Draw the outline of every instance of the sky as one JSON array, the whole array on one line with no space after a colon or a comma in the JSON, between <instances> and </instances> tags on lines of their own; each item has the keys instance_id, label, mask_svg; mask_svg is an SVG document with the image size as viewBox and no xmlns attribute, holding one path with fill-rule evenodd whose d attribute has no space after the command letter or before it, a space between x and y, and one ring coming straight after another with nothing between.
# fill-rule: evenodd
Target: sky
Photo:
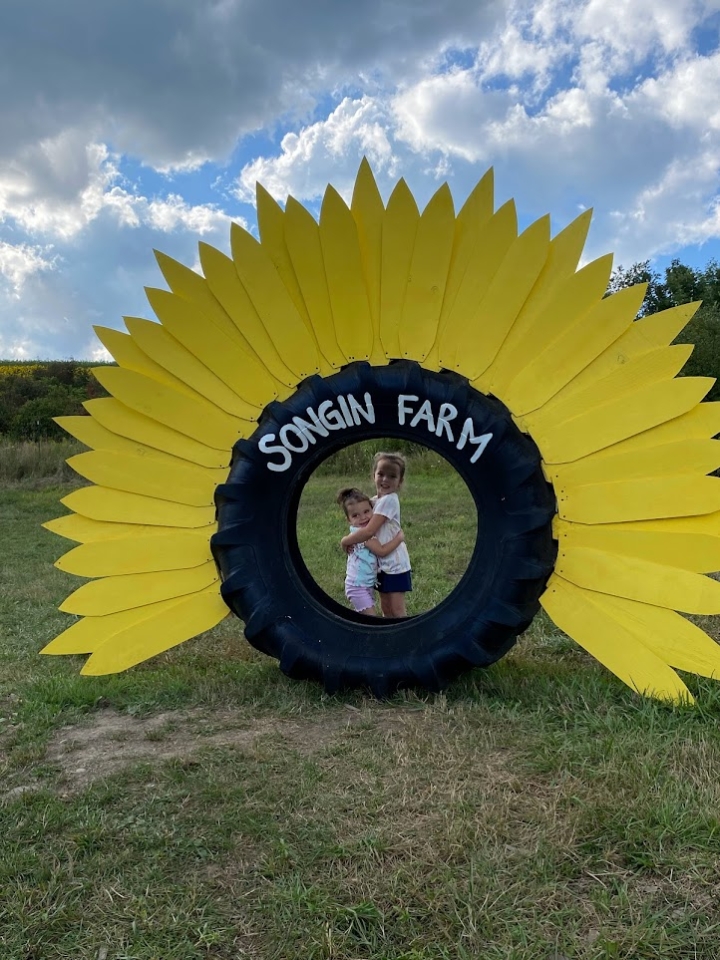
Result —
<instances>
[{"instance_id":1,"label":"sky","mask_svg":"<svg viewBox=\"0 0 720 960\"><path fill-rule=\"evenodd\" d=\"M494 166L497 206L514 196L522 227L549 212L554 234L589 206L595 209L585 259L613 251L616 266L647 260L661 272L673 257L698 268L720 255L720 0L208 0L130 0L114 5L89 0L3 0L0 10L0 359L109 359L92 330L93 323L123 329L122 316L153 316L142 288L164 285L152 252L156 248L195 268L199 239L228 251L231 220L256 233L255 185L258 180L282 204L290 194L317 213L325 186L331 182L348 200L361 158L367 155L385 200L399 177L405 178L422 207L445 180L458 208L488 167Z\"/></svg>"}]
</instances>

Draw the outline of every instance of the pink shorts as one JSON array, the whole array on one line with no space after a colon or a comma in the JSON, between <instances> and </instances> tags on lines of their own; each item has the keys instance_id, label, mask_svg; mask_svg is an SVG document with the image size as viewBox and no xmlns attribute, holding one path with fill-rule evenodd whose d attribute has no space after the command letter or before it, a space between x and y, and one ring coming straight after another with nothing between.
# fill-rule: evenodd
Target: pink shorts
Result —
<instances>
[{"instance_id":1,"label":"pink shorts","mask_svg":"<svg viewBox=\"0 0 720 960\"><path fill-rule=\"evenodd\" d=\"M354 586L346 584L345 589L346 596L356 612L362 612L370 608L374 608L375 601L373 592L370 588L361 586Z\"/></svg>"}]
</instances>

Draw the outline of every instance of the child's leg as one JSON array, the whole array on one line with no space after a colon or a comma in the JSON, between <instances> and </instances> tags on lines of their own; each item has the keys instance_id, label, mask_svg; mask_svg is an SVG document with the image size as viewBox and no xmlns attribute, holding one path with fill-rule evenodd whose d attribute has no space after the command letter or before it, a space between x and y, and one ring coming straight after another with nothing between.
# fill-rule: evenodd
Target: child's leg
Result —
<instances>
[{"instance_id":1,"label":"child's leg","mask_svg":"<svg viewBox=\"0 0 720 960\"><path fill-rule=\"evenodd\" d=\"M397 618L407 616L405 593L399 592L392 592L390 593L381 593L380 597L383 616L387 618Z\"/></svg>"}]
</instances>

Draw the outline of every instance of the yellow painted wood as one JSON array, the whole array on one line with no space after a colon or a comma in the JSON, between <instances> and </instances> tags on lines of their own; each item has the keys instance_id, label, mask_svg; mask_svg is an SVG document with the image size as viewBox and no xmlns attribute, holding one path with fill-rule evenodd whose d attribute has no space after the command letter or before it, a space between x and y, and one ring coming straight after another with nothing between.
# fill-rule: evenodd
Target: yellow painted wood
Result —
<instances>
[{"instance_id":1,"label":"yellow painted wood","mask_svg":"<svg viewBox=\"0 0 720 960\"><path fill-rule=\"evenodd\" d=\"M138 457L123 453L100 450L80 454L70 458L67 462L76 472L98 485L178 503L201 506L214 504L214 492L218 484L223 483L227 477L227 470L212 470L185 462L168 463L160 460Z\"/></svg>"},{"instance_id":2,"label":"yellow painted wood","mask_svg":"<svg viewBox=\"0 0 720 960\"><path fill-rule=\"evenodd\" d=\"M44 655L88 654L95 651L108 639L136 623L147 619L154 614L175 605L179 602L176 598L158 603L130 609L99 617L85 617L75 622L39 652Z\"/></svg>"},{"instance_id":3,"label":"yellow painted wood","mask_svg":"<svg viewBox=\"0 0 720 960\"><path fill-rule=\"evenodd\" d=\"M701 439L713 437L720 434L720 402L702 402L685 414L631 437L596 454L597 458L644 450L659 445L689 439Z\"/></svg>"},{"instance_id":4,"label":"yellow painted wood","mask_svg":"<svg viewBox=\"0 0 720 960\"><path fill-rule=\"evenodd\" d=\"M511 333L514 338L522 339L523 332L537 326L540 315L548 315L551 328L555 317L549 309L550 302L557 299L560 290L575 273L583 248L591 218L591 210L587 210L569 224L550 241L547 257L539 276L523 306ZM588 265L584 270L596 271L608 279L612 257L607 257ZM578 293L582 297L585 293L586 280L582 280ZM553 339L549 328L543 346ZM607 261L607 273L599 266Z\"/></svg>"},{"instance_id":5,"label":"yellow painted wood","mask_svg":"<svg viewBox=\"0 0 720 960\"><path fill-rule=\"evenodd\" d=\"M405 297L398 329L398 338L402 357L420 362L424 360L435 341L448 275L455 231L455 215L452 197L448 184L443 184L431 199L421 216L418 224Z\"/></svg>"},{"instance_id":6,"label":"yellow painted wood","mask_svg":"<svg viewBox=\"0 0 720 960\"><path fill-rule=\"evenodd\" d=\"M165 535L96 541L83 544L69 551L54 564L57 568L73 575L93 578L191 568L211 561L210 538L212 531L209 527L192 530L171 531Z\"/></svg>"},{"instance_id":7,"label":"yellow painted wood","mask_svg":"<svg viewBox=\"0 0 720 960\"><path fill-rule=\"evenodd\" d=\"M675 672L659 657L638 640L635 632L630 630L610 612L602 597L593 591L579 589L553 574L540 602L555 624L632 689L646 695L677 702L693 702L692 696Z\"/></svg>"},{"instance_id":8,"label":"yellow painted wood","mask_svg":"<svg viewBox=\"0 0 720 960\"><path fill-rule=\"evenodd\" d=\"M585 319L590 312L601 300L607 288L612 266L612 256L605 256L591 262L576 273L560 278L550 272L548 282L553 291L545 293L541 286L542 276L533 289L536 303L528 310L523 308L492 364L482 376L478 385L482 392L491 393L507 402L509 384L515 379L517 372L527 367L547 345L556 342L564 332ZM539 308L537 303L541 298L545 304Z\"/></svg>"},{"instance_id":9,"label":"yellow painted wood","mask_svg":"<svg viewBox=\"0 0 720 960\"><path fill-rule=\"evenodd\" d=\"M297 381L319 372L319 362L316 346L267 252L257 240L237 224L231 224L231 247L236 272L273 344L284 364L293 372Z\"/></svg>"},{"instance_id":10,"label":"yellow painted wood","mask_svg":"<svg viewBox=\"0 0 720 960\"><path fill-rule=\"evenodd\" d=\"M467 347L470 331L473 338L483 337L478 325L479 305L483 302L495 277L511 248L517 240L517 216L514 201L510 200L495 213L479 232L452 306L447 311L443 308L438 339L438 362L441 367L454 369L458 358Z\"/></svg>"},{"instance_id":11,"label":"yellow painted wood","mask_svg":"<svg viewBox=\"0 0 720 960\"><path fill-rule=\"evenodd\" d=\"M140 374L120 368L105 367L94 369L96 377L114 397L132 409L198 441L217 448L229 451L239 438L250 436L256 425L252 422L232 417L206 401L196 401Z\"/></svg>"},{"instance_id":12,"label":"yellow painted wood","mask_svg":"<svg viewBox=\"0 0 720 960\"><path fill-rule=\"evenodd\" d=\"M538 348L538 353L522 367L518 368L514 377L504 390L504 401L517 416L525 415L544 405L567 385L632 324L644 298L647 284L639 284L620 291L600 301L589 312L561 332L559 337Z\"/></svg>"},{"instance_id":13,"label":"yellow painted wood","mask_svg":"<svg viewBox=\"0 0 720 960\"><path fill-rule=\"evenodd\" d=\"M587 366L563 389L568 392L575 392L598 380L606 377L635 359L660 347L669 345L689 321L698 308L699 303L691 303L667 310L636 321L628 327L626 331ZM564 392L560 392L558 399L563 396Z\"/></svg>"},{"instance_id":14,"label":"yellow painted wood","mask_svg":"<svg viewBox=\"0 0 720 960\"><path fill-rule=\"evenodd\" d=\"M82 675L103 675L125 670L214 627L230 613L216 588L209 588L182 599L171 608L153 613L145 620L131 626L107 640L89 659L81 670Z\"/></svg>"},{"instance_id":15,"label":"yellow painted wood","mask_svg":"<svg viewBox=\"0 0 720 960\"><path fill-rule=\"evenodd\" d=\"M666 518L659 520L638 521L629 525L621 524L620 528L627 526L635 530L695 534L716 537L720 537L720 511L709 514L675 518Z\"/></svg>"},{"instance_id":16,"label":"yellow painted wood","mask_svg":"<svg viewBox=\"0 0 720 960\"><path fill-rule=\"evenodd\" d=\"M212 291L206 279L191 269L162 253L155 251L155 255L163 276L172 292L184 298L204 317L211 322L231 340L256 359L262 361L249 342L243 335Z\"/></svg>"},{"instance_id":17,"label":"yellow painted wood","mask_svg":"<svg viewBox=\"0 0 720 960\"><path fill-rule=\"evenodd\" d=\"M694 614L720 614L720 582L696 573L639 558L591 548L560 546L555 569L558 575L580 587Z\"/></svg>"},{"instance_id":18,"label":"yellow painted wood","mask_svg":"<svg viewBox=\"0 0 720 960\"><path fill-rule=\"evenodd\" d=\"M369 359L373 365L384 365L387 361L380 337L381 285L382 263L382 234L385 209L373 174L367 159L363 157L354 187L351 205L351 211L356 224L364 279L373 326L373 343Z\"/></svg>"},{"instance_id":19,"label":"yellow painted wood","mask_svg":"<svg viewBox=\"0 0 720 960\"><path fill-rule=\"evenodd\" d=\"M473 318L465 330L465 342L463 346L455 328L456 314L449 318L444 337L451 337L455 329L456 345L454 369L472 381L477 380L495 360L534 284L546 260L550 238L549 234L550 222L547 216L532 224L513 243L492 279L482 300L475 309ZM441 339L441 356L445 356L443 343Z\"/></svg>"},{"instance_id":20,"label":"yellow painted wood","mask_svg":"<svg viewBox=\"0 0 720 960\"><path fill-rule=\"evenodd\" d=\"M183 465L185 461L174 456L133 441L113 433L105 428L91 416L69 416L53 418L61 428L92 449L110 451L127 454L140 458L147 457L154 460L159 460L171 465Z\"/></svg>"},{"instance_id":21,"label":"yellow painted wood","mask_svg":"<svg viewBox=\"0 0 720 960\"><path fill-rule=\"evenodd\" d=\"M417 230L420 218L416 202L405 181L401 178L391 193L383 221L382 242L382 253L380 335L383 349L388 359L401 357L399 330Z\"/></svg>"},{"instance_id":22,"label":"yellow painted wood","mask_svg":"<svg viewBox=\"0 0 720 960\"><path fill-rule=\"evenodd\" d=\"M711 378L685 377L680 379L661 381L639 389L634 393L589 410L568 421L555 423L540 430L528 425L529 418L523 418L522 423L540 448L544 461L549 464L570 462L581 458L686 413L702 400L715 381Z\"/></svg>"},{"instance_id":23,"label":"yellow painted wood","mask_svg":"<svg viewBox=\"0 0 720 960\"><path fill-rule=\"evenodd\" d=\"M188 528L201 527L215 523L215 508L209 506L197 507L97 486L89 486L74 491L61 500L61 503L74 512L94 520L166 527Z\"/></svg>"},{"instance_id":24,"label":"yellow painted wood","mask_svg":"<svg viewBox=\"0 0 720 960\"><path fill-rule=\"evenodd\" d=\"M372 316L365 281L357 229L354 218L337 191L328 185L321 206L319 233L337 343L341 351L349 361L368 359L372 350L374 337Z\"/></svg>"},{"instance_id":25,"label":"yellow painted wood","mask_svg":"<svg viewBox=\"0 0 720 960\"><path fill-rule=\"evenodd\" d=\"M216 468L228 466L230 461L230 450L213 448L165 426L150 418L134 411L114 398L103 398L94 400L85 401L83 405L91 417L108 430L123 437L175 457L207 467Z\"/></svg>"},{"instance_id":26,"label":"yellow painted wood","mask_svg":"<svg viewBox=\"0 0 720 960\"><path fill-rule=\"evenodd\" d=\"M232 341L212 324L204 321L187 300L170 292L151 288L144 288L150 304L165 329L176 340L195 358L218 378L235 394L256 409L260 409L277 396L274 384L266 369L239 345ZM202 383L201 375L177 349L170 353L170 344L166 345L155 333L155 342L156 359L161 363L165 359L164 348L167 353L167 363L173 362L177 367L178 376L183 372ZM206 380L204 390L209 391L213 385ZM145 339L149 338L148 329L144 328ZM215 394L220 389L215 385Z\"/></svg>"},{"instance_id":27,"label":"yellow painted wood","mask_svg":"<svg viewBox=\"0 0 720 960\"><path fill-rule=\"evenodd\" d=\"M428 369L439 370L439 337L451 312L476 247L493 213L494 205L494 174L491 167L471 192L456 218L451 259L435 341L423 365Z\"/></svg>"},{"instance_id":28,"label":"yellow painted wood","mask_svg":"<svg viewBox=\"0 0 720 960\"><path fill-rule=\"evenodd\" d=\"M167 532L165 527L151 527L147 525L93 520L78 514L69 514L44 523L41 525L57 535L76 542L87 543L105 540L153 536L164 536ZM209 537L215 528L208 528L207 536Z\"/></svg>"},{"instance_id":29,"label":"yellow painted wood","mask_svg":"<svg viewBox=\"0 0 720 960\"><path fill-rule=\"evenodd\" d=\"M558 489L569 489L575 486L645 478L659 478L670 475L687 474L704 475L720 468L720 442L708 439L689 439L669 443L634 451L609 455L615 446L570 464L549 465L545 468L547 476Z\"/></svg>"},{"instance_id":30,"label":"yellow painted wood","mask_svg":"<svg viewBox=\"0 0 720 960\"><path fill-rule=\"evenodd\" d=\"M267 371L275 379L274 388L282 399L282 391L277 384L294 389L297 384L297 376L286 366L281 357L238 276L234 262L214 247L201 242L199 246L200 261L210 289L237 328L242 334Z\"/></svg>"},{"instance_id":31,"label":"yellow painted wood","mask_svg":"<svg viewBox=\"0 0 720 960\"><path fill-rule=\"evenodd\" d=\"M199 566L189 569L115 576L91 581L80 586L59 607L60 611L83 616L104 616L112 613L194 593L220 581L214 562L208 562Z\"/></svg>"},{"instance_id":32,"label":"yellow painted wood","mask_svg":"<svg viewBox=\"0 0 720 960\"><path fill-rule=\"evenodd\" d=\"M604 597L603 602L607 610L646 646L672 667L712 678L720 677L720 646L700 628L673 611L616 597Z\"/></svg>"},{"instance_id":33,"label":"yellow painted wood","mask_svg":"<svg viewBox=\"0 0 720 960\"><path fill-rule=\"evenodd\" d=\"M562 518L584 524L613 523L623 521L709 513L720 509L720 478L689 475L649 477L604 483L580 485L571 484L565 488L559 484L555 485L559 514Z\"/></svg>"},{"instance_id":34,"label":"yellow painted wood","mask_svg":"<svg viewBox=\"0 0 720 960\"><path fill-rule=\"evenodd\" d=\"M309 212L293 198L289 197L286 205L285 224L285 234L289 252L312 322L319 349L327 362L333 369L338 369L346 363L346 358L338 346L326 278L318 225Z\"/></svg>"},{"instance_id":35,"label":"yellow painted wood","mask_svg":"<svg viewBox=\"0 0 720 960\"><path fill-rule=\"evenodd\" d=\"M318 358L320 376L332 375L333 368L322 353L290 256L285 235L285 214L281 207L259 183L256 185L258 226L261 242L291 298L314 344Z\"/></svg>"},{"instance_id":36,"label":"yellow painted wood","mask_svg":"<svg viewBox=\"0 0 720 960\"><path fill-rule=\"evenodd\" d=\"M569 522L556 517L553 524L554 535L561 543L563 549L583 547L642 558L650 561L699 573L712 573L720 570L720 536L716 535L659 529L653 530L640 529L636 523L619 523L590 525Z\"/></svg>"},{"instance_id":37,"label":"yellow painted wood","mask_svg":"<svg viewBox=\"0 0 720 960\"><path fill-rule=\"evenodd\" d=\"M179 379L148 356L133 339L130 334L99 326L93 326L95 333L106 348L121 367L132 370L171 386L175 389L189 396L196 396L196 392L183 381Z\"/></svg>"},{"instance_id":38,"label":"yellow painted wood","mask_svg":"<svg viewBox=\"0 0 720 960\"><path fill-rule=\"evenodd\" d=\"M172 373L179 382L191 387L196 397L201 397L228 413L246 420L257 420L261 408L242 399L237 391L233 390L219 378L192 353L177 340L160 324L139 318L126 317L125 322L133 338L143 351Z\"/></svg>"},{"instance_id":39,"label":"yellow painted wood","mask_svg":"<svg viewBox=\"0 0 720 960\"><path fill-rule=\"evenodd\" d=\"M673 378L683 367L693 349L691 344L657 348L631 360L600 380L594 381L579 389L565 390L542 407L523 418L531 429L543 430L546 426L554 422L562 422L625 396L630 396L640 388Z\"/></svg>"}]
</instances>

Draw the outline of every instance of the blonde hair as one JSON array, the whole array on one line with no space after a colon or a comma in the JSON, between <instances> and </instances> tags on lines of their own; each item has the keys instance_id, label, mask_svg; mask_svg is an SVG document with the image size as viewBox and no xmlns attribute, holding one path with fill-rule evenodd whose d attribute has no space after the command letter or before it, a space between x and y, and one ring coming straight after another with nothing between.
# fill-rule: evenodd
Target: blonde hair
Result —
<instances>
[{"instance_id":1,"label":"blonde hair","mask_svg":"<svg viewBox=\"0 0 720 960\"><path fill-rule=\"evenodd\" d=\"M378 452L373 456L372 471L372 477L374 478L378 465L381 460L386 460L392 463L398 467L400 474L400 482L404 480L406 469L406 459L400 452Z\"/></svg>"},{"instance_id":2,"label":"blonde hair","mask_svg":"<svg viewBox=\"0 0 720 960\"><path fill-rule=\"evenodd\" d=\"M343 488L337 493L336 502L341 506L345 513L346 517L348 516L348 505L354 503L359 503L366 502L371 504L371 499L357 488Z\"/></svg>"}]
</instances>

